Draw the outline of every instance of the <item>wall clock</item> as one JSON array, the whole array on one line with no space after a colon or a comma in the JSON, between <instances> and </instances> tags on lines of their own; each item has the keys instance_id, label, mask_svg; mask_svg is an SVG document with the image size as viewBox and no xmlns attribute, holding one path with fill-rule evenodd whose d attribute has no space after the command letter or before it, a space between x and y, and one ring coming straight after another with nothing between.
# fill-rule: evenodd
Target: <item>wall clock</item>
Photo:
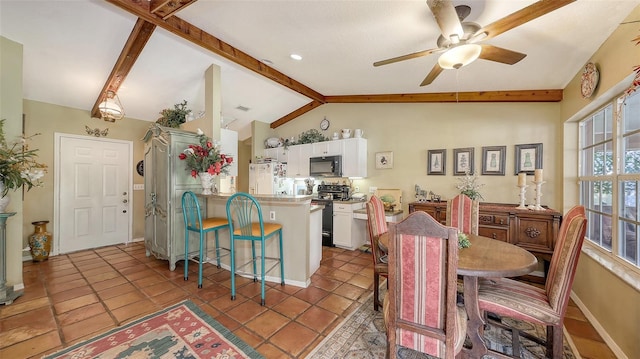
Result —
<instances>
[{"instance_id":1,"label":"wall clock","mask_svg":"<svg viewBox=\"0 0 640 359\"><path fill-rule=\"evenodd\" d=\"M325 118L321 121L320 125L320 129L324 131L328 129L330 125L330 122Z\"/></svg>"},{"instance_id":2,"label":"wall clock","mask_svg":"<svg viewBox=\"0 0 640 359\"><path fill-rule=\"evenodd\" d=\"M586 64L582 74L581 81L581 94L584 99L588 98L592 96L598 84L599 78L599 72L595 64L591 62Z\"/></svg>"},{"instance_id":3,"label":"wall clock","mask_svg":"<svg viewBox=\"0 0 640 359\"><path fill-rule=\"evenodd\" d=\"M136 171L140 176L144 176L144 161L142 160L138 162L136 166Z\"/></svg>"}]
</instances>

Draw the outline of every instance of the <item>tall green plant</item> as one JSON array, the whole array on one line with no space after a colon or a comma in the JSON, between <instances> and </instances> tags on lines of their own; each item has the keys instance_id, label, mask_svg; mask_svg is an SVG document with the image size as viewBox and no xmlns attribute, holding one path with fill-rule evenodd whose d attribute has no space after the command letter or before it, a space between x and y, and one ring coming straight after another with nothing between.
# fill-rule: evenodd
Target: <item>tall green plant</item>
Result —
<instances>
[{"instance_id":1,"label":"tall green plant","mask_svg":"<svg viewBox=\"0 0 640 359\"><path fill-rule=\"evenodd\" d=\"M41 180L45 173L47 166L37 162L37 149L29 149L28 142L31 138L40 134L38 133L28 137L21 137L19 141L8 143L5 137L4 128L5 118L0 121L0 179L4 185L4 189L0 194L2 197L6 196L10 189L17 189L24 185L29 191L32 187L42 185Z\"/></svg>"}]
</instances>

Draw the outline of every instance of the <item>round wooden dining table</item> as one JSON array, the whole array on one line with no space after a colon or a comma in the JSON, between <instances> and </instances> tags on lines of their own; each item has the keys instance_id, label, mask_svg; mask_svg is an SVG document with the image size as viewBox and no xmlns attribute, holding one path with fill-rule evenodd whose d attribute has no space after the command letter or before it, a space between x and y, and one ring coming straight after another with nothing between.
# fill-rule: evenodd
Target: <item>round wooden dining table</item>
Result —
<instances>
[{"instance_id":1,"label":"round wooden dining table","mask_svg":"<svg viewBox=\"0 0 640 359\"><path fill-rule=\"evenodd\" d=\"M477 235L468 234L471 247L459 249L458 254L458 266L457 273L463 276L465 309L469 318L467 333L472 344L472 348L463 348L463 357L478 359L489 352L482 337L482 330L485 323L478 306L478 277L494 278L513 277L529 274L537 268L538 262L536 257L525 249L509 243ZM495 356L496 352L490 354Z\"/></svg>"},{"instance_id":2,"label":"round wooden dining table","mask_svg":"<svg viewBox=\"0 0 640 359\"><path fill-rule=\"evenodd\" d=\"M463 276L465 309L469 318L467 333L472 344L472 348L463 348L463 357L475 359L480 358L484 355L489 353L482 336L482 330L485 323L478 306L478 277L494 278L515 277L528 274L537 268L538 262L536 257L525 249L509 243L477 235L468 234L468 238L471 244L469 248L461 248L458 252L458 265L457 274ZM389 236L380 236L380 245L388 248ZM491 355L501 356L492 351Z\"/></svg>"}]
</instances>

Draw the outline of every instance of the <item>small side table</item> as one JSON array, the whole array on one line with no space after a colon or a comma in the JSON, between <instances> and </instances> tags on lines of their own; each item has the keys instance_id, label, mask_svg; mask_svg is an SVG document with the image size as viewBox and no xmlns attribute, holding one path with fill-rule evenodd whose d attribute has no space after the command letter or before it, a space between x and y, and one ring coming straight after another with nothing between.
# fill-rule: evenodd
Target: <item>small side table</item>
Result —
<instances>
[{"instance_id":1,"label":"small side table","mask_svg":"<svg viewBox=\"0 0 640 359\"><path fill-rule=\"evenodd\" d=\"M16 214L16 212L9 213L0 213L0 257L2 260L2 265L0 265L0 304L10 305L15 299L23 294L22 290L14 293L13 288L6 288L6 283L6 222L8 218Z\"/></svg>"}]
</instances>

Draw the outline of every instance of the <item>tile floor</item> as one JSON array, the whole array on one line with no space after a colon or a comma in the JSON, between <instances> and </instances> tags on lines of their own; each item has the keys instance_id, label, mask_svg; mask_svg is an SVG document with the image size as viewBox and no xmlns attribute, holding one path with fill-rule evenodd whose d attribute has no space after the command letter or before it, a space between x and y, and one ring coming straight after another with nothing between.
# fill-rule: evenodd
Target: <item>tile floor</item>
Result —
<instances>
[{"instance_id":1,"label":"tile floor","mask_svg":"<svg viewBox=\"0 0 640 359\"><path fill-rule=\"evenodd\" d=\"M288 285L268 284L265 307L260 306L260 284L242 278L238 280L237 299L231 302L229 271L206 264L203 289L197 289L197 273L190 275L189 281L183 281L182 264L173 272L168 269L168 262L147 257L142 243L113 246L52 257L41 263L24 262L25 293L11 305L0 305L0 358L36 358L89 338L184 299L190 299L221 323L268 358L303 358L334 328L369 295L373 283L370 254L324 247L321 268L313 275L311 285L305 289ZM565 325L583 358L605 359L616 357L572 302L565 320Z\"/></svg>"}]
</instances>

